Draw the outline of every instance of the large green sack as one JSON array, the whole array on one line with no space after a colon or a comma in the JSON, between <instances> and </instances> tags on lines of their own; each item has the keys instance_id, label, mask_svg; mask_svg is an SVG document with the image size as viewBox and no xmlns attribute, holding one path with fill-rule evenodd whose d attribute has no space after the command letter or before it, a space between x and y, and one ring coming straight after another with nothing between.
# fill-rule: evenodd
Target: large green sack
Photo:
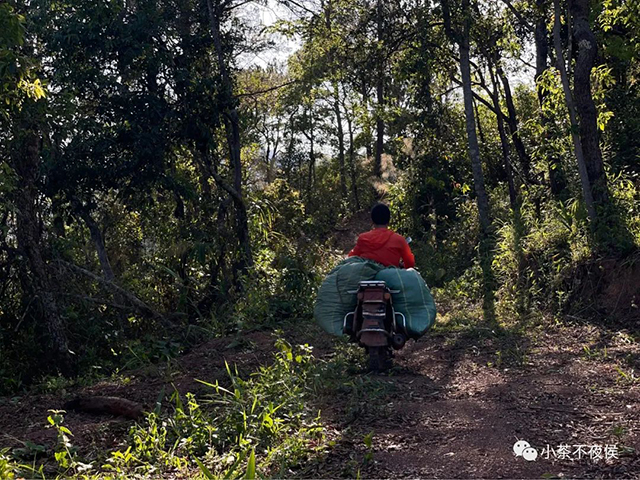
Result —
<instances>
[{"instance_id":1,"label":"large green sack","mask_svg":"<svg viewBox=\"0 0 640 480\"><path fill-rule=\"evenodd\" d=\"M377 273L381 271L384 267L378 263L357 257L349 257L336 266L327 276L319 289L314 310L314 315L319 325L327 332L334 335L342 335L344 315L355 310L357 301L356 294L347 292L357 290L360 281L371 281L375 279Z\"/></svg>"},{"instance_id":2,"label":"large green sack","mask_svg":"<svg viewBox=\"0 0 640 480\"><path fill-rule=\"evenodd\" d=\"M428 287L417 270L411 269L404 269L389 267L377 272L375 280L384 281L389 289L400 291L392 294L393 306L395 311L404 314L409 337L416 339L422 336L435 323L436 311L435 303Z\"/></svg>"}]
</instances>

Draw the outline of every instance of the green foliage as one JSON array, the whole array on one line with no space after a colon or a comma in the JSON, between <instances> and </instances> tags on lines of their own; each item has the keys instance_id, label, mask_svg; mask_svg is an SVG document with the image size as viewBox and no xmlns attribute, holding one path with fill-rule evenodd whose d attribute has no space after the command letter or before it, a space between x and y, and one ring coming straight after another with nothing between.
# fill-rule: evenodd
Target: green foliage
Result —
<instances>
[{"instance_id":1,"label":"green foliage","mask_svg":"<svg viewBox=\"0 0 640 480\"><path fill-rule=\"evenodd\" d=\"M79 461L76 449L72 444L70 438L74 435L67 427L63 425L65 412L61 410L50 410L51 414L47 419L50 427L55 428L57 435L57 445L55 449L54 456L60 472L61 477L65 477L71 473L78 474L89 471L93 468L92 464L83 463Z\"/></svg>"},{"instance_id":2,"label":"green foliage","mask_svg":"<svg viewBox=\"0 0 640 480\"><path fill-rule=\"evenodd\" d=\"M25 17L18 14L10 3L4 1L0 6L0 125L9 120L11 114L15 113L14 108L19 108L26 98L37 100L45 96L45 92L41 80L34 77L33 70L35 60L21 52L25 37Z\"/></svg>"},{"instance_id":3,"label":"green foliage","mask_svg":"<svg viewBox=\"0 0 640 480\"><path fill-rule=\"evenodd\" d=\"M7 454L9 450L2 450L0 453L0 478L11 480L15 478L15 474L17 469L16 466Z\"/></svg>"},{"instance_id":4,"label":"green foliage","mask_svg":"<svg viewBox=\"0 0 640 480\"><path fill-rule=\"evenodd\" d=\"M300 197L299 192L293 189L283 180L277 180L263 190L253 202L251 208L251 229L255 247L255 272L244 281L243 301L236 304L232 317L235 328L246 330L252 328L269 326L274 327L288 320L307 318L311 317L316 288L322 275L330 266L326 254L320 249L313 251L308 250L312 241L305 233L312 229L305 214L305 206Z\"/></svg>"},{"instance_id":5,"label":"green foliage","mask_svg":"<svg viewBox=\"0 0 640 480\"><path fill-rule=\"evenodd\" d=\"M193 458L206 478L235 478L243 472L246 478L254 478L259 471L283 472L301 462L323 437L323 429L314 413L306 407L306 400L311 393L309 378L315 368L310 346L293 347L283 340L277 340L276 345L278 350L272 365L261 368L245 380L237 372L227 365L230 387L224 387L217 382L213 384L201 381L213 391L206 399L197 401L193 394L187 394L184 400L176 391L172 397L173 413L166 417L153 413L147 415L145 424L131 428L130 445L125 451L119 450L111 453L109 461L103 468L121 475L135 472L149 474L172 470L183 471Z\"/></svg>"},{"instance_id":6,"label":"green foliage","mask_svg":"<svg viewBox=\"0 0 640 480\"><path fill-rule=\"evenodd\" d=\"M236 370L227 365L228 380L225 384L202 382L211 392L198 399L192 394L180 395L176 390L171 397L171 413L161 413L161 407L147 414L143 422L132 427L125 447L109 452L100 452L98 459L84 464L72 442L73 434L64 424L64 411L52 410L47 420L50 428L56 429L57 441L53 450L56 478L127 478L134 476L189 474L197 467L205 478L261 478L265 475L281 476L301 466L305 460L324 447L324 430L318 414L308 406L308 401L315 393L315 388L327 388L325 373L312 356L312 347L305 345L293 346L278 338L272 364L262 367L243 379ZM45 465L36 458L44 453L44 446L31 445L30 454L34 465L17 464L5 451L0 452L0 472L3 478L14 478L16 474L45 478Z\"/></svg>"}]
</instances>

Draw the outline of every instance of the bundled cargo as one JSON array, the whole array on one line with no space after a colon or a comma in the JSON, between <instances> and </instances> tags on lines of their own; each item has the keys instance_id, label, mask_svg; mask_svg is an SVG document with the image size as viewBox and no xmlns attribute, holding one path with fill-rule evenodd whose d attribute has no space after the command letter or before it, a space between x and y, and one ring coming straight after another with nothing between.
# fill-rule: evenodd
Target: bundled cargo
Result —
<instances>
[{"instance_id":1,"label":"bundled cargo","mask_svg":"<svg viewBox=\"0 0 640 480\"><path fill-rule=\"evenodd\" d=\"M436 316L436 308L434 300L426 283L416 269L401 269L393 267L387 267L376 274L375 280L383 281L390 290L398 292L392 294L393 306L395 311L403 314L406 320L406 329L410 338L416 339L425 334L427 330L433 326Z\"/></svg>"},{"instance_id":2,"label":"bundled cargo","mask_svg":"<svg viewBox=\"0 0 640 480\"><path fill-rule=\"evenodd\" d=\"M358 289L360 281L384 281L389 289L398 293L392 293L393 306L396 312L402 313L406 321L406 329L409 337L416 339L423 335L435 322L436 310L434 301L429 289L425 282L417 271L413 269L401 269L393 267L385 267L375 262L357 257L351 257L343 261L330 272L323 282L319 290L314 311L314 315L317 321L324 330L333 335L343 335L343 322L345 315L356 310L357 298L353 292Z\"/></svg>"},{"instance_id":3,"label":"bundled cargo","mask_svg":"<svg viewBox=\"0 0 640 480\"><path fill-rule=\"evenodd\" d=\"M356 295L347 292L357 290L360 281L374 280L377 273L385 268L380 264L357 257L350 257L336 266L327 276L319 289L314 310L315 319L323 329L332 335L342 335L343 323L344 316L355 309L357 301Z\"/></svg>"}]
</instances>

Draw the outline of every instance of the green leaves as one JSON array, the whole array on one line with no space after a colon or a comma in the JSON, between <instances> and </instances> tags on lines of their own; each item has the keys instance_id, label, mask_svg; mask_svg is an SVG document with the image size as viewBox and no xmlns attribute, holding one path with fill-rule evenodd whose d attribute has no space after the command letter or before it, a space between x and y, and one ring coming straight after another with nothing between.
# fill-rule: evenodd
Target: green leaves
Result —
<instances>
[{"instance_id":1,"label":"green leaves","mask_svg":"<svg viewBox=\"0 0 640 480\"><path fill-rule=\"evenodd\" d=\"M25 31L24 26L24 17L16 13L11 5L7 2L2 2L0 6L0 52L6 49L10 49L20 46L24 43L24 35Z\"/></svg>"},{"instance_id":2,"label":"green leaves","mask_svg":"<svg viewBox=\"0 0 640 480\"><path fill-rule=\"evenodd\" d=\"M322 428L305 408L306 397L311 391L307 384L313 366L310 346L292 346L280 338L276 343L277 352L272 365L262 367L247 378L241 378L236 368L226 365L232 388L223 388L216 382L197 381L211 388L211 394L198 401L193 394L180 395L176 390L172 397L175 412L165 417L158 413L147 414L146 422L131 429L129 447L124 451L112 452L109 462L104 468L125 476L134 472L151 474L174 468L179 470L193 460L204 478L240 478L251 479L262 478L259 469L285 465L305 455L308 448L322 438ZM62 452L59 462L67 462L68 457ZM51 416L54 424L61 419Z\"/></svg>"},{"instance_id":3,"label":"green leaves","mask_svg":"<svg viewBox=\"0 0 640 480\"><path fill-rule=\"evenodd\" d=\"M22 52L25 32L24 25L25 20L23 16L17 14L9 3L3 1L0 5L0 120L8 121L14 110L20 108L25 99L39 100L45 96L45 91L41 81L34 76L35 60Z\"/></svg>"},{"instance_id":4,"label":"green leaves","mask_svg":"<svg viewBox=\"0 0 640 480\"><path fill-rule=\"evenodd\" d=\"M255 480L256 476L256 462L255 449L251 449L251 453L248 461L247 468L245 475L245 480Z\"/></svg>"},{"instance_id":5,"label":"green leaves","mask_svg":"<svg viewBox=\"0 0 640 480\"><path fill-rule=\"evenodd\" d=\"M198 466L205 477L209 480L215 480L216 478L214 474L196 457L194 457L194 460Z\"/></svg>"}]
</instances>

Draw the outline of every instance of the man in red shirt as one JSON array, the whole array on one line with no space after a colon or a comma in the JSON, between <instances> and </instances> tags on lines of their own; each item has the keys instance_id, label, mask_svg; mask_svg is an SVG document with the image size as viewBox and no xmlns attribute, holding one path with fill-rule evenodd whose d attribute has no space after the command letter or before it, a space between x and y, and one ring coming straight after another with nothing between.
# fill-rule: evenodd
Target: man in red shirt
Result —
<instances>
[{"instance_id":1,"label":"man in red shirt","mask_svg":"<svg viewBox=\"0 0 640 480\"><path fill-rule=\"evenodd\" d=\"M371 212L371 217L374 224L374 229L359 236L356 245L348 255L373 260L385 266L394 266L399 267L402 259L405 268L411 268L415 266L415 261L414 256L405 238L398 234L387 228L390 220L390 210L385 204L376 204Z\"/></svg>"}]
</instances>

